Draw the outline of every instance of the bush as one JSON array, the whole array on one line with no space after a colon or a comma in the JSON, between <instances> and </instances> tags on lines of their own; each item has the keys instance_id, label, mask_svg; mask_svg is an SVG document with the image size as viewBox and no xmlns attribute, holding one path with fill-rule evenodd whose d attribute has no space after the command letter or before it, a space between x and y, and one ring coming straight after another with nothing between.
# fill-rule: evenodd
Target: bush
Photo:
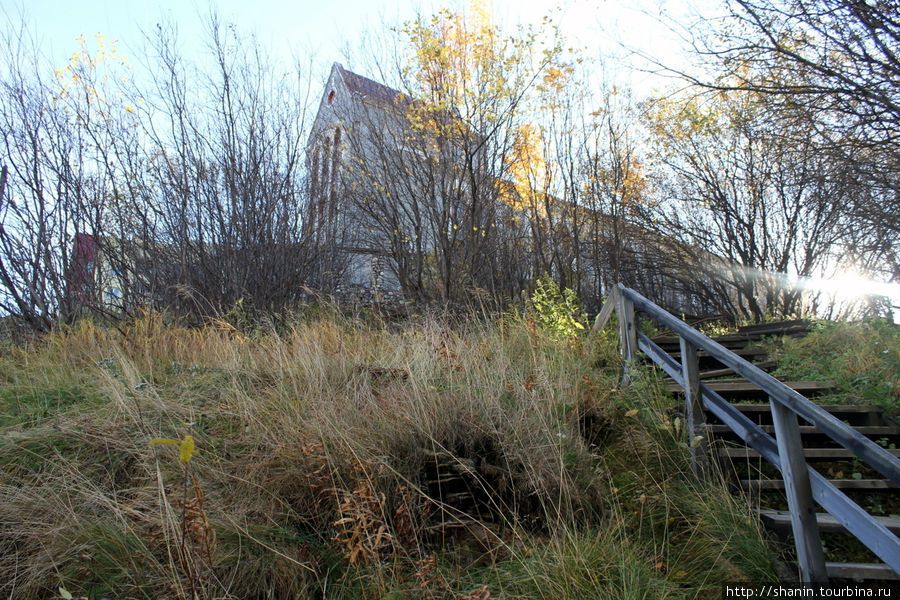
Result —
<instances>
[{"instance_id":1,"label":"bush","mask_svg":"<svg viewBox=\"0 0 900 600\"><path fill-rule=\"evenodd\" d=\"M557 340L566 340L574 338L584 331L587 318L580 306L575 292L568 288L561 289L547 274L537 280L529 302L529 315L541 329Z\"/></svg>"}]
</instances>

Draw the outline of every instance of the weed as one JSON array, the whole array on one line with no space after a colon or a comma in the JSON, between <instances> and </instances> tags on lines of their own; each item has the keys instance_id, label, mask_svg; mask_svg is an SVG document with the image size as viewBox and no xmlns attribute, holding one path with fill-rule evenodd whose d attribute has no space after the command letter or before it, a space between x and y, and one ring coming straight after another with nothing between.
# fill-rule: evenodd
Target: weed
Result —
<instances>
[{"instance_id":1,"label":"weed","mask_svg":"<svg viewBox=\"0 0 900 600\"><path fill-rule=\"evenodd\" d=\"M530 310L529 315L533 318L537 325L555 339L567 340L577 337L585 328L586 317L579 305L576 293L572 290L567 288L561 289L551 277L544 275L536 281L534 290L529 299Z\"/></svg>"},{"instance_id":2,"label":"weed","mask_svg":"<svg viewBox=\"0 0 900 600\"><path fill-rule=\"evenodd\" d=\"M183 439L158 438L151 440L150 445L177 445L179 449L179 460L183 469L182 499L173 501L172 507L180 512L177 529L171 532L165 532L168 540L170 533L174 534L177 559L187 582L187 592L189 597L203 599L208 597L207 589L213 565L213 550L215 542L215 533L210 526L204 507L204 496L197 479L191 475L191 463L195 450L194 436L185 435ZM166 496L160 477L160 497L165 501ZM188 497L192 490L194 496Z\"/></svg>"}]
</instances>

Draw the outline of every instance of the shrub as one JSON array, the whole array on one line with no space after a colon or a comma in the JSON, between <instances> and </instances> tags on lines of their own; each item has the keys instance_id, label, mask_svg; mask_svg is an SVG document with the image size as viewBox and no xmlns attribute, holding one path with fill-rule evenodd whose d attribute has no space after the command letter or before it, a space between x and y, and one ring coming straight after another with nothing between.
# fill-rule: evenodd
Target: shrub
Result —
<instances>
[{"instance_id":1,"label":"shrub","mask_svg":"<svg viewBox=\"0 0 900 600\"><path fill-rule=\"evenodd\" d=\"M585 330L585 325L587 318L580 306L575 292L568 288L561 289L555 281L546 274L536 281L535 288L529 299L529 316L533 318L537 325L554 339L561 340L567 340L576 337Z\"/></svg>"}]
</instances>

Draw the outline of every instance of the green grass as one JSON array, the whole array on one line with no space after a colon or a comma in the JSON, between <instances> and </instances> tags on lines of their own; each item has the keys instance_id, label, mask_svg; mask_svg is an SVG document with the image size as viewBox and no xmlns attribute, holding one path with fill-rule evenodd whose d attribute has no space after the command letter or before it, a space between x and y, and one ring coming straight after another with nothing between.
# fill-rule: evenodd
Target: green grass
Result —
<instances>
[{"instance_id":1,"label":"green grass","mask_svg":"<svg viewBox=\"0 0 900 600\"><path fill-rule=\"evenodd\" d=\"M872 404L883 407L887 413L896 417L900 416L900 326L879 319L853 323L817 322L808 336L799 339L785 338L782 345L773 351L780 365L775 375L787 379L831 380L836 383L835 393L818 400L823 402Z\"/></svg>"},{"instance_id":2,"label":"green grass","mask_svg":"<svg viewBox=\"0 0 900 600\"><path fill-rule=\"evenodd\" d=\"M0 397L6 410L0 428L0 595L10 598L56 598L60 587L87 598L449 598L718 598L721 580L775 580L767 544L748 507L736 502L719 483L691 483L684 442L667 429L669 402L654 371L639 371L634 388L619 390L617 349L607 337L589 341L538 326L528 315L491 322L416 318L400 325L346 319L329 310L279 331L240 332L222 321L191 330L149 315L118 332L86 323L0 357ZM197 449L186 465L179 462L177 447L148 445L153 438L180 438L192 435Z\"/></svg>"},{"instance_id":3,"label":"green grass","mask_svg":"<svg viewBox=\"0 0 900 600\"><path fill-rule=\"evenodd\" d=\"M47 354L35 354L19 348L5 348L0 363L0 428L15 425L34 426L59 415L89 407L100 399L89 392L85 379L86 375L82 370L73 368L68 362Z\"/></svg>"}]
</instances>

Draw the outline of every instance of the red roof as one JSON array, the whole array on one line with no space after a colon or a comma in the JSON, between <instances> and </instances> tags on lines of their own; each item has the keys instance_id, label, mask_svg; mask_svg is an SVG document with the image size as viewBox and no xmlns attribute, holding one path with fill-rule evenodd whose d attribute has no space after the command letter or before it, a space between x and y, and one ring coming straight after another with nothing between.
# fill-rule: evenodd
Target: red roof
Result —
<instances>
[{"instance_id":1,"label":"red roof","mask_svg":"<svg viewBox=\"0 0 900 600\"><path fill-rule=\"evenodd\" d=\"M343 79L348 88L351 93L357 93L391 104L393 104L402 98L404 94L385 85L347 70L339 63L335 63L340 72Z\"/></svg>"}]
</instances>

